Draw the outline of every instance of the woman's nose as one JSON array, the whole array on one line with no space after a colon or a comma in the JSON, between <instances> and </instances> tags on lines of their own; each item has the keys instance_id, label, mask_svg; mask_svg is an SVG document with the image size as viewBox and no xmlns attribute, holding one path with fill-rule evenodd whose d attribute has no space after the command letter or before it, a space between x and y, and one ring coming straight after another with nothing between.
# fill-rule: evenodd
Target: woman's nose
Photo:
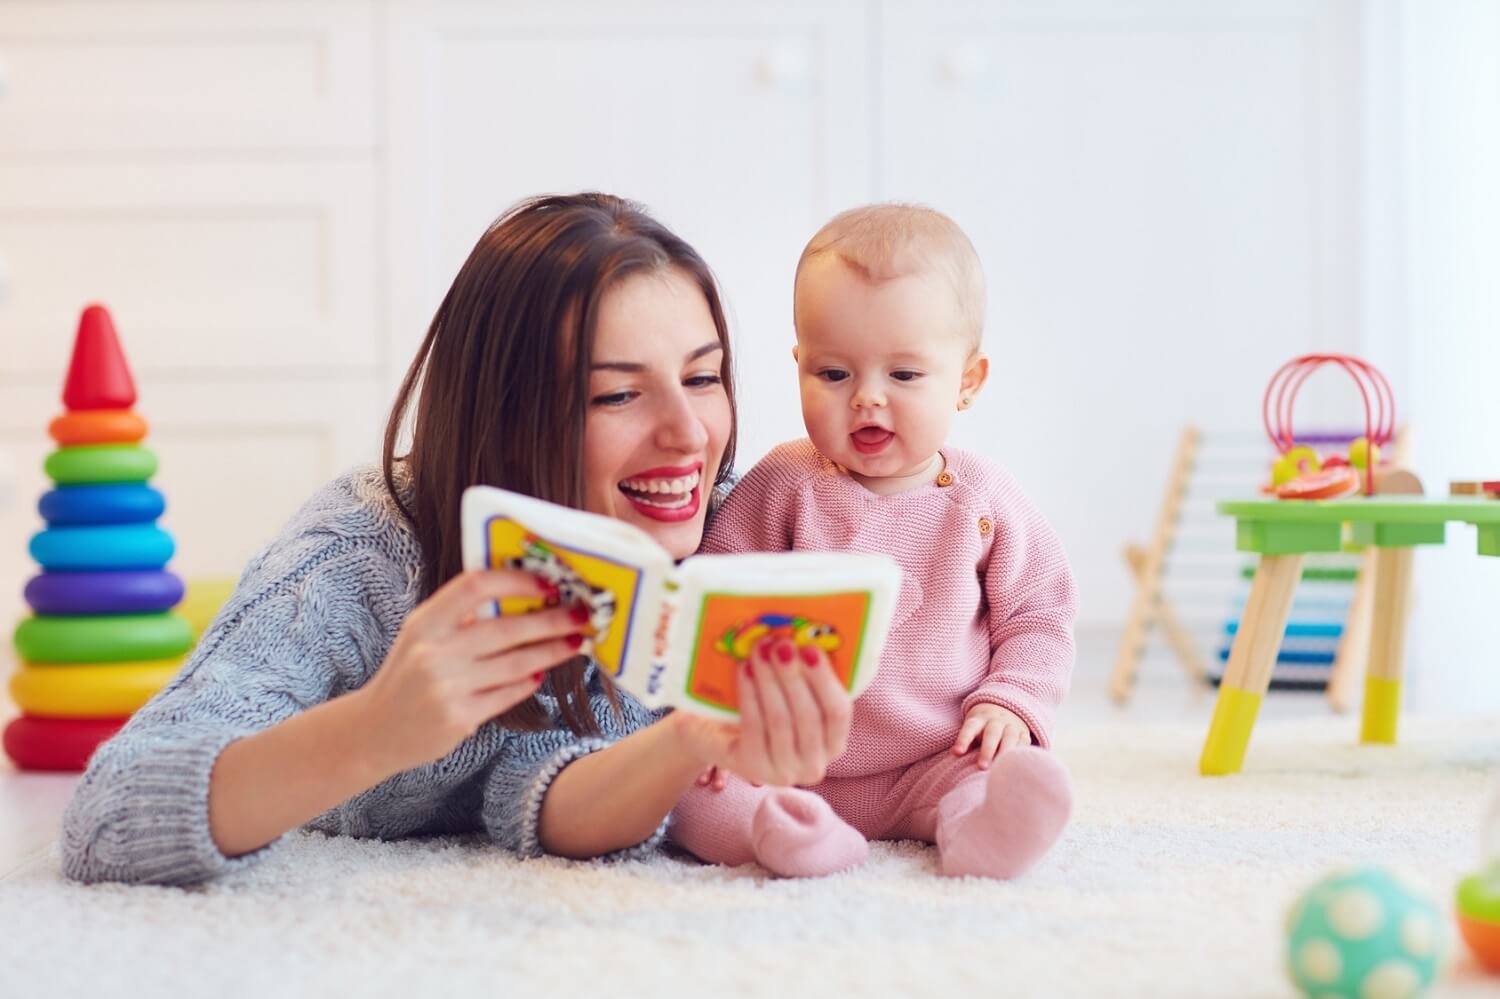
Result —
<instances>
[{"instance_id":1,"label":"woman's nose","mask_svg":"<svg viewBox=\"0 0 1500 999\"><path fill-rule=\"evenodd\" d=\"M668 450L686 453L700 452L708 444L708 430L685 396L673 399L660 416L656 435L658 446Z\"/></svg>"}]
</instances>

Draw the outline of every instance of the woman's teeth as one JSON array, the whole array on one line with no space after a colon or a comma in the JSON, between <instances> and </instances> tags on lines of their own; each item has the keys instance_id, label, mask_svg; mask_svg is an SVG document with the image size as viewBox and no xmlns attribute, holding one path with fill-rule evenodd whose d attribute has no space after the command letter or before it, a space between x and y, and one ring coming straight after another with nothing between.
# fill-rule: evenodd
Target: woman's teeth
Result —
<instances>
[{"instance_id":1,"label":"woman's teeth","mask_svg":"<svg viewBox=\"0 0 1500 999\"><path fill-rule=\"evenodd\" d=\"M692 491L699 485L700 475L697 471L686 476L671 478L629 479L619 483L622 489L634 494L633 499L647 505L669 509L683 507L692 501Z\"/></svg>"}]
</instances>

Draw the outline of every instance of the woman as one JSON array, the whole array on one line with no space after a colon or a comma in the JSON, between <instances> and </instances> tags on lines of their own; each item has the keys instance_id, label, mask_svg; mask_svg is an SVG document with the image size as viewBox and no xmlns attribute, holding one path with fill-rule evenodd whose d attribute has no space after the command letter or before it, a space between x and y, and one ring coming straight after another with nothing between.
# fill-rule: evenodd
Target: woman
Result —
<instances>
[{"instance_id":1,"label":"woman","mask_svg":"<svg viewBox=\"0 0 1500 999\"><path fill-rule=\"evenodd\" d=\"M764 783L811 783L844 748L850 706L826 659L810 670L760 669L741 676L742 721L735 726L682 714L655 717L606 683L578 652L583 625L562 608L520 617L478 618L479 607L502 596L541 593L541 582L519 571L460 571L459 496L470 483L496 485L632 522L681 559L700 544L712 488L723 485L733 454L735 424L727 327L711 275L696 251L635 206L607 195L531 199L511 209L482 236L450 288L401 387L387 426L382 467L352 471L321 490L247 568L238 587L179 675L95 755L64 816L63 870L74 879L191 884L249 863L284 833L304 825L328 832L382 838L483 829L498 843L521 853L588 857L654 848L680 793L711 767ZM411 448L397 458L398 438L411 417Z\"/></svg>"}]
</instances>

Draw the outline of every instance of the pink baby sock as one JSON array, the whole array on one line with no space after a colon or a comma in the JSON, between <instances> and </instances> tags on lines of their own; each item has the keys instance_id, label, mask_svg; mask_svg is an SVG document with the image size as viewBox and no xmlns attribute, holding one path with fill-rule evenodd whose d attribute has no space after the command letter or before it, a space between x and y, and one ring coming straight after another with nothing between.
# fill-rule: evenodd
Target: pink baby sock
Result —
<instances>
[{"instance_id":1,"label":"pink baby sock","mask_svg":"<svg viewBox=\"0 0 1500 999\"><path fill-rule=\"evenodd\" d=\"M1022 747L1000 752L987 772L974 773L956 785L939 800L936 837L943 874L952 876L975 875L1005 879L1018 876L1042 856L1059 837L1069 817L1072 803L1071 781L1065 768L1051 753L1032 747Z\"/></svg>"},{"instance_id":2,"label":"pink baby sock","mask_svg":"<svg viewBox=\"0 0 1500 999\"><path fill-rule=\"evenodd\" d=\"M842 820L824 800L813 792L796 788L773 788L767 792L752 818L751 843L756 860L773 873L785 877L806 877L826 875L861 864L868 854L868 844L860 833Z\"/></svg>"}]
</instances>

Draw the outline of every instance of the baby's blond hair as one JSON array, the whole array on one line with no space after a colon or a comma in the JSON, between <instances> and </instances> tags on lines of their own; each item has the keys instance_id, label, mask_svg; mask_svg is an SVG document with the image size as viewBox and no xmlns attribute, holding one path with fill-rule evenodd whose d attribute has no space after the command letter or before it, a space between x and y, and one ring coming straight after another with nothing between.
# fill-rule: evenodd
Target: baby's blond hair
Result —
<instances>
[{"instance_id":1,"label":"baby's blond hair","mask_svg":"<svg viewBox=\"0 0 1500 999\"><path fill-rule=\"evenodd\" d=\"M797 279L810 259L831 252L867 282L876 283L933 270L947 278L952 285L960 314L961 333L975 350L981 342L985 307L985 286L981 265L976 251L966 234L951 218L929 207L906 203L880 203L849 209L835 216L810 239L797 264Z\"/></svg>"}]
</instances>

